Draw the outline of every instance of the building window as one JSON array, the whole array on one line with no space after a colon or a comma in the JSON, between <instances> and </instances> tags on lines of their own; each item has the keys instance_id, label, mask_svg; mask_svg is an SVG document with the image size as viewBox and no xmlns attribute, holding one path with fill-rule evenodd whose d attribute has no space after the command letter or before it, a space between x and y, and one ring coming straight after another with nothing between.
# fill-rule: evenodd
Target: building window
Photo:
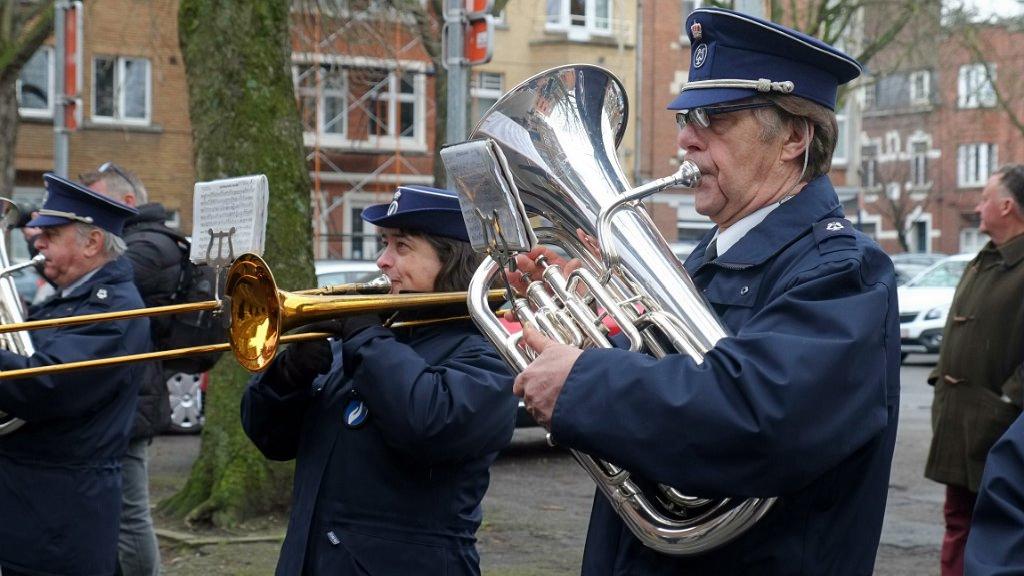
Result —
<instances>
[{"instance_id":1,"label":"building window","mask_svg":"<svg viewBox=\"0 0 1024 576\"><path fill-rule=\"evenodd\" d=\"M864 188L873 188L878 184L877 179L877 164L878 148L877 144L863 145L861 151L861 167L860 171L861 185Z\"/></svg>"},{"instance_id":2,"label":"building window","mask_svg":"<svg viewBox=\"0 0 1024 576\"><path fill-rule=\"evenodd\" d=\"M989 237L980 231L977 226L961 229L959 236L959 253L973 253L978 251L989 241Z\"/></svg>"},{"instance_id":3,"label":"building window","mask_svg":"<svg viewBox=\"0 0 1024 576\"><path fill-rule=\"evenodd\" d=\"M19 111L22 117L52 117L54 106L54 72L53 49L47 46L39 49L22 68L17 81L16 92Z\"/></svg>"},{"instance_id":4,"label":"building window","mask_svg":"<svg viewBox=\"0 0 1024 576\"><path fill-rule=\"evenodd\" d=\"M546 21L548 29L557 30L568 30L570 39L587 40L590 34L608 35L611 31L611 0L547 0L546 9Z\"/></svg>"},{"instance_id":5,"label":"building window","mask_svg":"<svg viewBox=\"0 0 1024 576\"><path fill-rule=\"evenodd\" d=\"M912 141L910 144L910 164L911 184L915 187L923 187L927 185L928 179L928 160L927 156L928 148L928 143L924 141Z\"/></svg>"},{"instance_id":6,"label":"building window","mask_svg":"<svg viewBox=\"0 0 1024 576\"><path fill-rule=\"evenodd\" d=\"M864 84L862 93L863 97L863 110L869 110L876 108L877 92L877 85L874 81Z\"/></svg>"},{"instance_id":7,"label":"building window","mask_svg":"<svg viewBox=\"0 0 1024 576\"><path fill-rule=\"evenodd\" d=\"M963 144L958 147L958 159L957 182L959 187L978 187L983 186L997 165L997 145L984 143Z\"/></svg>"},{"instance_id":8,"label":"building window","mask_svg":"<svg viewBox=\"0 0 1024 576\"><path fill-rule=\"evenodd\" d=\"M925 219L920 219L911 223L908 231L907 238L909 246L911 252L923 253L930 252L930 221Z\"/></svg>"},{"instance_id":9,"label":"building window","mask_svg":"<svg viewBox=\"0 0 1024 576\"><path fill-rule=\"evenodd\" d=\"M961 66L959 70L958 81L958 107L963 108L994 107L996 103L995 91L992 82L995 78L995 68L994 64L975 63Z\"/></svg>"},{"instance_id":10,"label":"building window","mask_svg":"<svg viewBox=\"0 0 1024 576\"><path fill-rule=\"evenodd\" d=\"M298 65L292 69L308 146L318 133L320 146L360 149L389 149L402 146L418 149L425 148L425 75L418 71L362 67Z\"/></svg>"},{"instance_id":11,"label":"building window","mask_svg":"<svg viewBox=\"0 0 1024 576\"><path fill-rule=\"evenodd\" d=\"M836 145L833 154L833 163L840 164L845 164L847 160L848 141L849 137L848 128L848 118L844 109L843 112L836 114L837 128L838 126Z\"/></svg>"},{"instance_id":12,"label":"building window","mask_svg":"<svg viewBox=\"0 0 1024 576\"><path fill-rule=\"evenodd\" d=\"M101 122L116 122L142 124L148 124L150 120L151 100L151 77L149 59L106 56L93 58L93 91L92 114L93 120Z\"/></svg>"},{"instance_id":13,"label":"building window","mask_svg":"<svg viewBox=\"0 0 1024 576\"><path fill-rule=\"evenodd\" d=\"M926 70L911 72L909 79L910 96L910 104L928 104L930 101L930 73Z\"/></svg>"},{"instance_id":14,"label":"building window","mask_svg":"<svg viewBox=\"0 0 1024 576\"><path fill-rule=\"evenodd\" d=\"M308 132L317 131L323 134L345 135L347 127L347 99L346 78L342 70L324 66L304 66L296 68L296 89L300 103L304 130Z\"/></svg>"},{"instance_id":15,"label":"building window","mask_svg":"<svg viewBox=\"0 0 1024 576\"><path fill-rule=\"evenodd\" d=\"M472 76L470 94L471 98L469 124L475 126L483 116L497 101L503 93L503 78L500 73L486 72L480 72Z\"/></svg>"},{"instance_id":16,"label":"building window","mask_svg":"<svg viewBox=\"0 0 1024 576\"><path fill-rule=\"evenodd\" d=\"M965 187L983 186L997 165L997 146L993 144L980 143L962 145L958 147L958 186Z\"/></svg>"}]
</instances>

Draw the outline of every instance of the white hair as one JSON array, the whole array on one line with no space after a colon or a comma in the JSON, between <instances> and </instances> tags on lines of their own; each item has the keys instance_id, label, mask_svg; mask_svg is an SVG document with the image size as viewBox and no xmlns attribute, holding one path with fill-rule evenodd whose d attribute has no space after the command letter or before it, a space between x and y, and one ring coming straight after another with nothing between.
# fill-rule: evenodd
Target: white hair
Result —
<instances>
[{"instance_id":1,"label":"white hair","mask_svg":"<svg viewBox=\"0 0 1024 576\"><path fill-rule=\"evenodd\" d=\"M80 222L75 222L75 228L81 243L88 239L92 231L97 230L101 232L103 236L103 244L102 249L104 254L108 260L113 260L124 254L127 250L127 246L124 240L119 236L94 225Z\"/></svg>"}]
</instances>

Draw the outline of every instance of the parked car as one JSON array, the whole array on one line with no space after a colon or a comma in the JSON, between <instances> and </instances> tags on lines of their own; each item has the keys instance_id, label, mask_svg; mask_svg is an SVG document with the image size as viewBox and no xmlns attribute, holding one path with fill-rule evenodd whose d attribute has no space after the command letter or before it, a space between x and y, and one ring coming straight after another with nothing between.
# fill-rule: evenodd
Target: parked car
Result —
<instances>
[{"instance_id":1,"label":"parked car","mask_svg":"<svg viewBox=\"0 0 1024 576\"><path fill-rule=\"evenodd\" d=\"M173 433L191 434L200 432L205 422L204 409L204 397L208 381L208 373L197 374L177 373L169 377L167 383L171 408L171 421L169 431Z\"/></svg>"},{"instance_id":2,"label":"parked car","mask_svg":"<svg viewBox=\"0 0 1024 576\"><path fill-rule=\"evenodd\" d=\"M938 253L899 253L891 256L896 272L898 285L903 285L929 267L948 257L948 254Z\"/></svg>"},{"instance_id":3,"label":"parked car","mask_svg":"<svg viewBox=\"0 0 1024 576\"><path fill-rule=\"evenodd\" d=\"M901 344L901 353L903 358L912 353L938 353L942 340L942 333L953 298L956 287L969 261L974 258L975 254L963 254L948 257L929 267L903 285L898 287L898 299L900 314Z\"/></svg>"},{"instance_id":4,"label":"parked car","mask_svg":"<svg viewBox=\"0 0 1024 576\"><path fill-rule=\"evenodd\" d=\"M319 260L314 262L317 279L318 287L364 281L377 277L380 273L375 261L361 260Z\"/></svg>"}]
</instances>

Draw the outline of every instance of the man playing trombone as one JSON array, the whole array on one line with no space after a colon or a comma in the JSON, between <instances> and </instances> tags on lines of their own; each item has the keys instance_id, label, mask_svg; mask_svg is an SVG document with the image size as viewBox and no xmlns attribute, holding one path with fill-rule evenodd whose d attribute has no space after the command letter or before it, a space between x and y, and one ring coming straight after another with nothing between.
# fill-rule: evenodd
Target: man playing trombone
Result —
<instances>
[{"instance_id":1,"label":"man playing trombone","mask_svg":"<svg viewBox=\"0 0 1024 576\"><path fill-rule=\"evenodd\" d=\"M121 484L120 460L126 449L137 402L140 364L131 364L84 371L0 380L0 410L26 422L20 429L0 437L0 572L5 576L24 574L111 575L116 570ZM125 220L137 211L53 174L45 174L48 198L29 226L42 229L34 245L46 258L43 275L57 286L56 295L30 310L29 321L142 308L143 303L133 282L131 265L123 255L126 245L120 237ZM4 371L146 352L151 348L147 318L140 318L70 326L57 326L32 332L34 351L29 357L0 349L0 370Z\"/></svg>"}]
</instances>

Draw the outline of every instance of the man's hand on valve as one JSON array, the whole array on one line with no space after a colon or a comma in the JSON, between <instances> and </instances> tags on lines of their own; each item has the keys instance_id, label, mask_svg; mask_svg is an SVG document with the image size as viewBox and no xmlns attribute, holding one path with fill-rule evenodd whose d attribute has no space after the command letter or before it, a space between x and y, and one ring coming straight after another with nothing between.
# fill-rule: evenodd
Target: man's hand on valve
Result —
<instances>
[{"instance_id":1,"label":"man's hand on valve","mask_svg":"<svg viewBox=\"0 0 1024 576\"><path fill-rule=\"evenodd\" d=\"M538 357L515 379L513 393L522 398L528 412L538 424L550 431L551 427L551 420L555 404L571 369L583 350L551 340L531 325L525 325L523 333L523 341L530 347L539 353Z\"/></svg>"}]
</instances>

